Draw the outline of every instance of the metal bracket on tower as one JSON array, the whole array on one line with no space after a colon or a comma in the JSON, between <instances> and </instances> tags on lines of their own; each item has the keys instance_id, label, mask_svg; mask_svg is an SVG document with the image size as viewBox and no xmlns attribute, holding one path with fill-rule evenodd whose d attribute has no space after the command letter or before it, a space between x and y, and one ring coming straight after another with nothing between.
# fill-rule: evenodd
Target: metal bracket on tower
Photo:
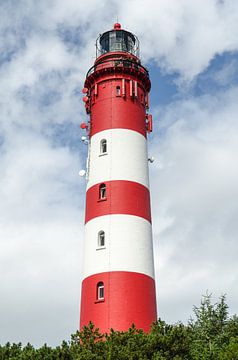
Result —
<instances>
[{"instance_id":1,"label":"metal bracket on tower","mask_svg":"<svg viewBox=\"0 0 238 360\"><path fill-rule=\"evenodd\" d=\"M152 115L150 114L146 114L146 124L147 132L150 133L153 131L153 126Z\"/></svg>"}]
</instances>

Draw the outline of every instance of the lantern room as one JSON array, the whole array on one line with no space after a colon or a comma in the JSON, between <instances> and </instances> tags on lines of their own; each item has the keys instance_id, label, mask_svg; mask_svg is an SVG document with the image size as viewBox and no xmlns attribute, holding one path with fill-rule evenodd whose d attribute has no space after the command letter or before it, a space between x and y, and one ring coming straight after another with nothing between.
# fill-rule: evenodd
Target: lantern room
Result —
<instances>
[{"instance_id":1,"label":"lantern room","mask_svg":"<svg viewBox=\"0 0 238 360\"><path fill-rule=\"evenodd\" d=\"M111 52L126 52L131 54L139 58L139 42L136 36L132 34L132 33L122 29L120 24L116 22L113 29L104 33L97 38L96 51L96 58L106 53Z\"/></svg>"}]
</instances>

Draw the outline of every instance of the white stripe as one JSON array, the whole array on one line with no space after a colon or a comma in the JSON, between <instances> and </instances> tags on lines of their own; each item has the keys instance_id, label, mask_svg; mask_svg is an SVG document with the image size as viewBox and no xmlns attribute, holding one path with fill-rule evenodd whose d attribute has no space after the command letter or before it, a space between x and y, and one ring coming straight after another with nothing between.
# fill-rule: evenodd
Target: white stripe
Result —
<instances>
[{"instance_id":1,"label":"white stripe","mask_svg":"<svg viewBox=\"0 0 238 360\"><path fill-rule=\"evenodd\" d=\"M124 180L137 182L149 188L148 166L147 141L144 136L139 133L138 132L126 129L111 129L109 130L102 131L92 136L90 146L90 153L87 189L96 184L101 182L113 180ZM100 142L103 138L107 140L107 154L105 155L100 154Z\"/></svg>"},{"instance_id":2,"label":"white stripe","mask_svg":"<svg viewBox=\"0 0 238 360\"><path fill-rule=\"evenodd\" d=\"M142 273L150 276L154 278L153 247L152 246L152 228L150 223L146 220L137 216L127 215L108 215L97 217L89 221L85 226L84 278L97 273L112 271L128 271ZM98 248L98 234L101 230L105 232L105 248Z\"/></svg>"}]
</instances>

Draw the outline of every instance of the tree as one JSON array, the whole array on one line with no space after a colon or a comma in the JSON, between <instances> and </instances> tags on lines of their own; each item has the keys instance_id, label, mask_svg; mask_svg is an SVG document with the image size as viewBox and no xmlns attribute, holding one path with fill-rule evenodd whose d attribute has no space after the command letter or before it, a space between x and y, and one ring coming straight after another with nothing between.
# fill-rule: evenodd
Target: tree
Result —
<instances>
[{"instance_id":1,"label":"tree","mask_svg":"<svg viewBox=\"0 0 238 360\"><path fill-rule=\"evenodd\" d=\"M63 341L61 345L54 348L44 345L40 348L36 349L29 343L23 347L21 343L17 344L12 344L8 343L4 346L0 346L0 360L116 360L224 360L238 360L238 316L229 317L228 308L224 294L215 305L211 301L211 295L206 294L203 298L199 307L194 306L194 319L190 319L189 323L185 325L181 323L173 324L168 324L160 319L152 325L151 330L148 334L137 328L133 324L129 330L125 332L111 330L109 334L101 334L98 329L91 323L71 336L71 341L67 342Z\"/></svg>"},{"instance_id":2,"label":"tree","mask_svg":"<svg viewBox=\"0 0 238 360\"><path fill-rule=\"evenodd\" d=\"M195 319L191 319L189 323L191 330L191 342L190 353L193 359L213 359L217 360L222 349L225 349L229 343L231 334L229 330L231 327L231 320L228 314L228 307L225 295L222 295L218 303L212 304L211 299L211 294L207 294L203 298L199 307L194 306Z\"/></svg>"}]
</instances>

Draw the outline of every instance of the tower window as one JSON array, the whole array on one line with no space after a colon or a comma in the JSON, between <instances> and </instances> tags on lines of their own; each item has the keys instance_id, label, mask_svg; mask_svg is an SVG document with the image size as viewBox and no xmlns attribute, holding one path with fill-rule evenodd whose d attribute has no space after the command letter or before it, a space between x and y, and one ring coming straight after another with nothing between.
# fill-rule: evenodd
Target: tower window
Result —
<instances>
[{"instance_id":1,"label":"tower window","mask_svg":"<svg viewBox=\"0 0 238 360\"><path fill-rule=\"evenodd\" d=\"M99 200L106 199L106 185L103 183L104 184L100 184L99 189Z\"/></svg>"},{"instance_id":2,"label":"tower window","mask_svg":"<svg viewBox=\"0 0 238 360\"><path fill-rule=\"evenodd\" d=\"M100 231L98 234L98 247L104 247L105 245L105 233L104 231Z\"/></svg>"},{"instance_id":3,"label":"tower window","mask_svg":"<svg viewBox=\"0 0 238 360\"><path fill-rule=\"evenodd\" d=\"M99 282L97 285L97 300L103 300L104 298L104 284L103 282Z\"/></svg>"},{"instance_id":4,"label":"tower window","mask_svg":"<svg viewBox=\"0 0 238 360\"><path fill-rule=\"evenodd\" d=\"M102 139L100 143L100 154L106 154L107 152L107 141L106 139Z\"/></svg>"},{"instance_id":5,"label":"tower window","mask_svg":"<svg viewBox=\"0 0 238 360\"><path fill-rule=\"evenodd\" d=\"M116 96L120 96L121 94L121 90L120 86L116 86Z\"/></svg>"},{"instance_id":6,"label":"tower window","mask_svg":"<svg viewBox=\"0 0 238 360\"><path fill-rule=\"evenodd\" d=\"M141 103L144 104L144 94L142 92L141 97Z\"/></svg>"}]
</instances>

